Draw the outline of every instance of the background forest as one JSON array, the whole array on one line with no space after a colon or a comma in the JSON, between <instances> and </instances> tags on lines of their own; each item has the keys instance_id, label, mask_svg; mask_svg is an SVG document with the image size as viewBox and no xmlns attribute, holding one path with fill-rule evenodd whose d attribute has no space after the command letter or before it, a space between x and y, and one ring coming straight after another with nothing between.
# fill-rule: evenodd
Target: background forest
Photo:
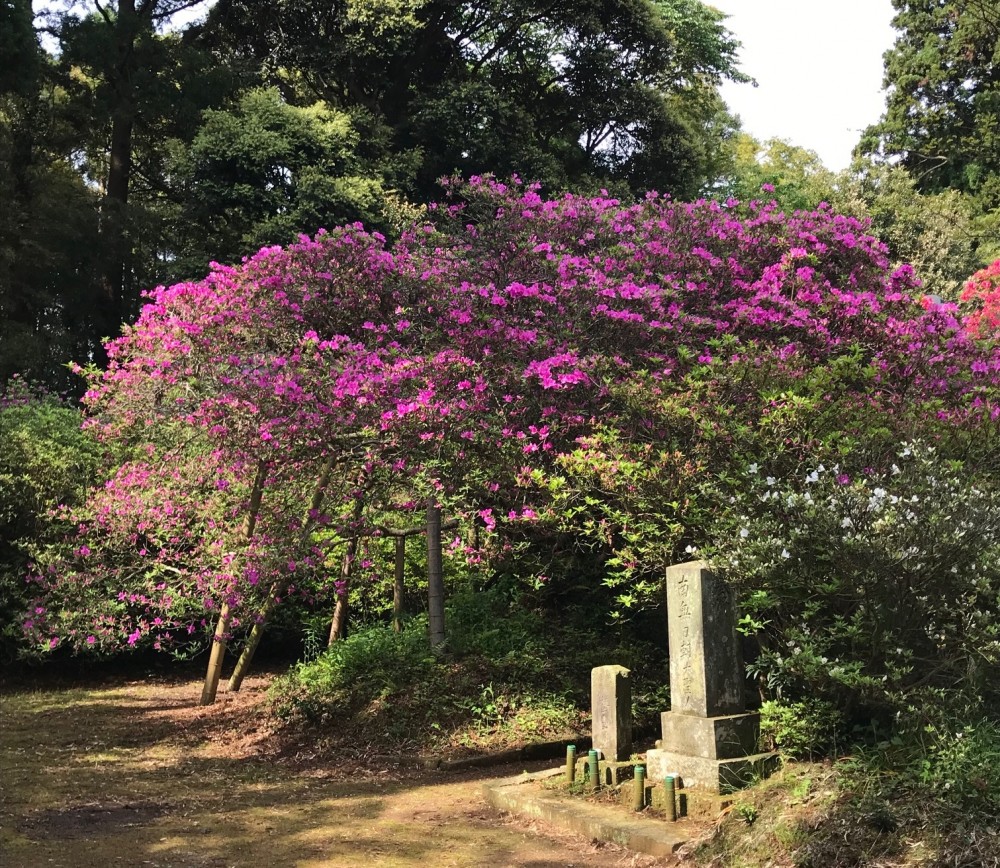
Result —
<instances>
[{"instance_id":1,"label":"background forest","mask_svg":"<svg viewBox=\"0 0 1000 868\"><path fill-rule=\"evenodd\" d=\"M204 5L184 0L48 3L6 0L0 5L0 193L5 203L0 232L0 378L16 373L78 395L81 383L63 367L67 362L105 364L104 341L137 316L143 290L203 275L209 261L232 263L262 247L356 220L392 236L439 194L442 175L488 173L541 181L544 193L609 191L628 200L652 189L686 201L699 197L754 199L765 182L785 209L812 207L826 199L840 212L868 218L896 261L912 262L931 293L956 298L961 282L996 255L998 191L997 12L993 2L896 3L899 40L887 57L888 106L883 120L862 137L854 167L837 175L826 170L814 155L785 142L757 142L744 135L717 95L721 79L740 79L736 42L719 13L697 0L642 2L434 2L430 0L349 0L344 3L219 1L192 24L184 13Z\"/></svg>"}]
</instances>

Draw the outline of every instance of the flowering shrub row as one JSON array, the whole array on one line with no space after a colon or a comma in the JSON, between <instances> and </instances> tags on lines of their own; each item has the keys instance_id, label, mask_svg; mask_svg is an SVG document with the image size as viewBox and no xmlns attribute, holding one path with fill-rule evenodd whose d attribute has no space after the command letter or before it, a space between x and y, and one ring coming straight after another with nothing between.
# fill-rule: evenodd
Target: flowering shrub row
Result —
<instances>
[{"instance_id":1,"label":"flowering shrub row","mask_svg":"<svg viewBox=\"0 0 1000 868\"><path fill-rule=\"evenodd\" d=\"M884 248L857 221L823 210L786 216L774 204L678 203L653 195L633 206L602 197L542 199L535 188L473 178L394 245L356 225L321 233L284 249L267 248L237 267L215 265L205 280L154 290L137 323L109 347L111 366L93 379L86 400L94 433L120 450L120 464L86 509L72 515L72 551L38 566L38 600L27 628L38 645L118 646L173 642L201 629L225 603L233 613L226 629L255 620L268 590L280 598L325 580L332 548L352 536L376 533L375 518L433 497L481 531L455 552L476 559L570 548L587 551L623 611L650 601L666 565L707 542L715 503L705 492L706 478L724 484L743 467L766 458L770 475L788 479L821 461L839 462L848 476L887 471L900 441L922 438L944 459L961 456L992 468L1000 408L1000 355L994 345L972 339L953 305L922 306L911 268L889 269ZM559 575L538 573L536 582L559 582Z\"/></svg>"}]
</instances>

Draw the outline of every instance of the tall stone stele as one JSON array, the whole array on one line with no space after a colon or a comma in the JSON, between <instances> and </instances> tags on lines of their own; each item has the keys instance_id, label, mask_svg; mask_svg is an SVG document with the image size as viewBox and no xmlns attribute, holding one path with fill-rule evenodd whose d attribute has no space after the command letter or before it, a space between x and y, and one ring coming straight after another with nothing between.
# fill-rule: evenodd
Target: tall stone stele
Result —
<instances>
[{"instance_id":1,"label":"tall stone stele","mask_svg":"<svg viewBox=\"0 0 1000 868\"><path fill-rule=\"evenodd\" d=\"M759 713L745 711L744 668L736 633L735 612L730 589L710 571L707 562L697 561L672 566L666 571L670 666L671 709L661 714L662 747L647 752L647 771L650 781L662 780L668 774L680 774L682 786L725 794L748 784L751 777L767 764L772 755L758 753Z\"/></svg>"}]
</instances>

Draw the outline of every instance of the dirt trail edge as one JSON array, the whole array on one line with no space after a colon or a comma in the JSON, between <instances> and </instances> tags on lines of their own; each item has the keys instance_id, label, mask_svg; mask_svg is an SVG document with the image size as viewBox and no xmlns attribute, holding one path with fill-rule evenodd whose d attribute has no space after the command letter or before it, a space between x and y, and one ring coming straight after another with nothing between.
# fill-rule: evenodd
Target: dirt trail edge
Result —
<instances>
[{"instance_id":1,"label":"dirt trail edge","mask_svg":"<svg viewBox=\"0 0 1000 868\"><path fill-rule=\"evenodd\" d=\"M354 759L339 761L310 756L308 743L280 748L261 706L268 678L249 678L239 694L224 695L216 707L198 707L198 681L185 678L151 678L83 687L6 690L0 697L0 864L7 868L139 866L362 866L553 866L647 866L675 864L558 831L543 823L512 819L488 807L481 792L484 780L520 773L526 766L449 772L427 771Z\"/></svg>"}]
</instances>

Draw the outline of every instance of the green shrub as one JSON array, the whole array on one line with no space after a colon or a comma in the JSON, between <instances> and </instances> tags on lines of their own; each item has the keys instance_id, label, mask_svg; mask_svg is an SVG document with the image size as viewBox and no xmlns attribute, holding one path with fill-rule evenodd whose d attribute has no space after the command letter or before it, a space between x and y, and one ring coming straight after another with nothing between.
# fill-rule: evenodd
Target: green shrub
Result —
<instances>
[{"instance_id":1,"label":"green shrub","mask_svg":"<svg viewBox=\"0 0 1000 868\"><path fill-rule=\"evenodd\" d=\"M312 720L319 720L336 711L344 712L358 709L374 701L428 682L432 679L436 663L428 647L426 618L411 620L400 634L380 626L361 630L336 643L314 659L298 664L286 675L275 682L271 689L272 702L279 716L288 717L297 712Z\"/></svg>"},{"instance_id":2,"label":"green shrub","mask_svg":"<svg viewBox=\"0 0 1000 868\"><path fill-rule=\"evenodd\" d=\"M995 481L975 466L944 460L930 447L910 443L888 458L884 472L851 465L851 456L807 464L794 477L774 478L762 461L726 492L733 500L715 519L713 563L736 587L745 613L745 627L759 638L762 653L753 666L771 694L791 703L805 696L832 702L852 724L878 718L884 725L931 703L959 710L973 703L1000 704L1000 494Z\"/></svg>"},{"instance_id":3,"label":"green shrub","mask_svg":"<svg viewBox=\"0 0 1000 868\"><path fill-rule=\"evenodd\" d=\"M777 749L788 759L800 759L817 757L836 749L842 720L839 712L831 703L816 699L786 704L778 701L765 701L761 707L761 738L767 749Z\"/></svg>"},{"instance_id":4,"label":"green shrub","mask_svg":"<svg viewBox=\"0 0 1000 868\"><path fill-rule=\"evenodd\" d=\"M930 725L926 727L920 750L915 761L911 767L922 785L938 798L964 811L981 811L995 816L1000 807L1000 722L988 719L979 719L969 724L953 723L950 727Z\"/></svg>"},{"instance_id":5,"label":"green shrub","mask_svg":"<svg viewBox=\"0 0 1000 868\"><path fill-rule=\"evenodd\" d=\"M79 411L15 378L0 390L0 563L0 659L10 660L23 644L21 625L29 597L26 581L29 564L64 531L55 513L58 507L80 502L96 475L100 454L91 437L81 429L82 416Z\"/></svg>"},{"instance_id":6,"label":"green shrub","mask_svg":"<svg viewBox=\"0 0 1000 868\"><path fill-rule=\"evenodd\" d=\"M397 635L384 625L360 630L309 661L301 663L272 686L271 697L275 712L284 719L300 716L311 722L336 723L336 729L358 741L367 739L385 744L490 749L546 739L580 731L587 699L583 681L589 686L589 670L574 666L571 656L575 643L562 641L562 634L544 621L539 614L509 603L502 593L465 590L452 595L447 608L448 642L446 655L436 656L429 651L426 616L411 619ZM582 675L576 685L569 676Z\"/></svg>"}]
</instances>

